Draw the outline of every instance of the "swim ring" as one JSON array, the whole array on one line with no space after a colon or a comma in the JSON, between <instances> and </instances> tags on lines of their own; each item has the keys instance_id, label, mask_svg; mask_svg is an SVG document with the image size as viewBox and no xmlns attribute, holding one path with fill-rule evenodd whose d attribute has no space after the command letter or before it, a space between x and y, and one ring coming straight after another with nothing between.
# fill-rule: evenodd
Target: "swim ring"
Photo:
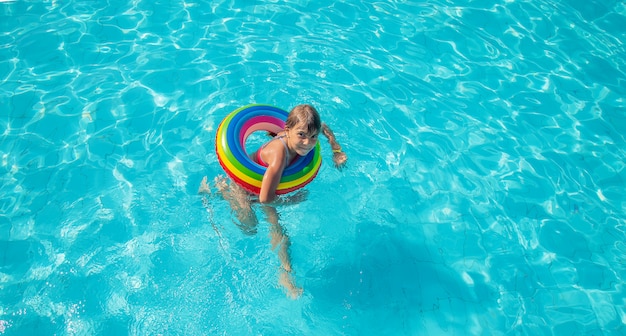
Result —
<instances>
[{"instance_id":1,"label":"swim ring","mask_svg":"<svg viewBox=\"0 0 626 336\"><path fill-rule=\"evenodd\" d=\"M276 133L283 131L288 112L279 108L268 105L253 104L236 109L225 117L219 125L216 136L216 151L219 163L227 174L238 184L245 189L255 194L259 194L264 173L267 168L251 160L245 148L245 142L249 135L256 131L265 131ZM318 141L314 149L305 156L299 156L286 167L276 190L276 194L285 194L303 187L315 177L321 165L320 145Z\"/></svg>"}]
</instances>

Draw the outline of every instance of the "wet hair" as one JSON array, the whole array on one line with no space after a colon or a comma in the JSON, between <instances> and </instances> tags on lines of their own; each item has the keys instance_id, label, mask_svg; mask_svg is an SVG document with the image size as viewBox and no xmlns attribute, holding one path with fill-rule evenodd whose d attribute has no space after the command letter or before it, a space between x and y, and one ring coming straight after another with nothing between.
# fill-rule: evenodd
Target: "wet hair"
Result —
<instances>
[{"instance_id":1,"label":"wet hair","mask_svg":"<svg viewBox=\"0 0 626 336\"><path fill-rule=\"evenodd\" d=\"M294 107L290 112L286 121L285 128L294 128L297 124L303 123L306 125L307 133L311 134L314 133L319 133L321 130L321 120L319 114L316 109L312 106L307 104L303 104Z\"/></svg>"}]
</instances>

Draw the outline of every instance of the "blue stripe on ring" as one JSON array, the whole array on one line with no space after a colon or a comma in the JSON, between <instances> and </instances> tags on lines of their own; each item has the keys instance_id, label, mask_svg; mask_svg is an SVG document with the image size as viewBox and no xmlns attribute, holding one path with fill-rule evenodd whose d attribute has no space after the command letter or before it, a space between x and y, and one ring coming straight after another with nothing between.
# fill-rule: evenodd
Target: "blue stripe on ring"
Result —
<instances>
[{"instance_id":1,"label":"blue stripe on ring","mask_svg":"<svg viewBox=\"0 0 626 336\"><path fill-rule=\"evenodd\" d=\"M262 176L265 172L266 168L256 163L249 158L244 149L244 144L240 142L239 138L243 125L251 118L258 116L268 116L278 118L284 120L287 113L268 106L251 106L240 111L232 118L227 128L227 140L233 154L233 155L238 162L250 170Z\"/></svg>"}]
</instances>

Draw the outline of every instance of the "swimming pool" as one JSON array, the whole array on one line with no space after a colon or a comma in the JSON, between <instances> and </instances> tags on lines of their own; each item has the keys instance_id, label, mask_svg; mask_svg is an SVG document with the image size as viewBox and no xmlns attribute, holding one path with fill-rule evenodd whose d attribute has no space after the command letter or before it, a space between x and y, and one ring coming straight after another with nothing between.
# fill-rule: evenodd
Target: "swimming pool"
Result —
<instances>
[{"instance_id":1,"label":"swimming pool","mask_svg":"<svg viewBox=\"0 0 626 336\"><path fill-rule=\"evenodd\" d=\"M0 1L0 334L267 335L472 335L493 334L566 335L625 334L624 281L626 274L625 119L625 48L626 6L620 1L377 1L170 1ZM324 162L318 176L307 188L306 201L277 208L290 239L295 281L305 290L299 299L291 300L277 283L279 260L270 247L269 227L262 219L254 235L246 235L235 225L228 204L217 196L196 195L201 178L222 175L213 149L216 127L227 113L247 103L267 103L287 109L304 102L316 106L350 157L346 170L332 168L328 145L323 141Z\"/></svg>"}]
</instances>

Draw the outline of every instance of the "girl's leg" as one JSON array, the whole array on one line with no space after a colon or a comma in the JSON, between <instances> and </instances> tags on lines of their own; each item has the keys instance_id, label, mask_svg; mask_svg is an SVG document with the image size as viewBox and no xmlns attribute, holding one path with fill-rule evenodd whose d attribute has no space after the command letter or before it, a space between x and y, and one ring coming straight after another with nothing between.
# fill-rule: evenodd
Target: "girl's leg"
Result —
<instances>
[{"instance_id":1,"label":"girl's leg","mask_svg":"<svg viewBox=\"0 0 626 336\"><path fill-rule=\"evenodd\" d=\"M253 210L247 192L236 184L232 182L228 184L228 179L222 175L215 178L215 184L222 197L230 204L231 208L239 222L240 223L235 222L245 234L252 235L256 233L256 226L258 222L256 215Z\"/></svg>"},{"instance_id":2,"label":"girl's leg","mask_svg":"<svg viewBox=\"0 0 626 336\"><path fill-rule=\"evenodd\" d=\"M289 296L294 299L298 298L302 293L302 289L296 285L292 275L292 271L291 258L289 252L290 242L289 237L282 226L280 225L278 213L274 207L265 205L263 208L271 227L270 228L270 242L272 246L272 249L277 250L277 253L281 266L279 278L279 282L287 291Z\"/></svg>"}]
</instances>

